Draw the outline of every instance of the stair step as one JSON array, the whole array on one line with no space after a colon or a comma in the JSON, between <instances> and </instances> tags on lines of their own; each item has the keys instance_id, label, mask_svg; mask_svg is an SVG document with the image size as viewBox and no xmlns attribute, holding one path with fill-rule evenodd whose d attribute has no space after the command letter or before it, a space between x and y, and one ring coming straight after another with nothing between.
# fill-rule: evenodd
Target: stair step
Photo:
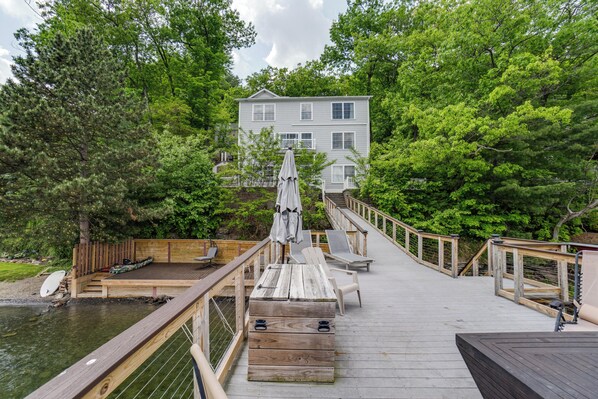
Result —
<instances>
[{"instance_id":1,"label":"stair step","mask_svg":"<svg viewBox=\"0 0 598 399\"><path fill-rule=\"evenodd\" d=\"M102 297L101 293L91 292L82 292L77 295L78 298L100 298Z\"/></svg>"}]
</instances>

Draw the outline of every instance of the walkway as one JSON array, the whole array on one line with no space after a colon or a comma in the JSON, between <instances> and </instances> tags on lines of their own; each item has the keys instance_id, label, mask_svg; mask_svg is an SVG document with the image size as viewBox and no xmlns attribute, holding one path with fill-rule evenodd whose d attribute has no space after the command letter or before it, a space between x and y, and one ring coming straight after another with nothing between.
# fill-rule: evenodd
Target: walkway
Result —
<instances>
[{"instance_id":1,"label":"walkway","mask_svg":"<svg viewBox=\"0 0 598 399\"><path fill-rule=\"evenodd\" d=\"M486 277L462 277L454 279L416 263L355 214L368 231L368 255L376 259L369 273L360 268L359 277L362 290L363 308L359 308L355 294L346 299L346 315L336 317L336 380L334 384L281 383L247 382L247 347L243 352L225 388L230 398L452 398L460 399L482 398L455 345L455 333L464 332L528 331L552 331L554 321L542 314L494 295L493 279Z\"/></svg>"}]
</instances>

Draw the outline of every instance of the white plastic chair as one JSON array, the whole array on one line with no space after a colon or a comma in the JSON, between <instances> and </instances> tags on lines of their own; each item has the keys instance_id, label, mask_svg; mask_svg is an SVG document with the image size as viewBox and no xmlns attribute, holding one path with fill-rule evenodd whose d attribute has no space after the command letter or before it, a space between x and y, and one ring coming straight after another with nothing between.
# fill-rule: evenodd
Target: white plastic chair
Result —
<instances>
[{"instance_id":1,"label":"white plastic chair","mask_svg":"<svg viewBox=\"0 0 598 399\"><path fill-rule=\"evenodd\" d=\"M332 285L337 298L340 314L344 315L345 311L344 296L352 292L356 292L358 296L360 308L362 305L361 303L360 288L356 271L352 271L335 268L330 268L327 264L321 248L317 247L311 247L309 248L305 248L302 252L305 258L307 264L321 264L327 276ZM332 276L332 271L344 273L352 276L353 282L349 284L339 286L334 276Z\"/></svg>"}]
</instances>

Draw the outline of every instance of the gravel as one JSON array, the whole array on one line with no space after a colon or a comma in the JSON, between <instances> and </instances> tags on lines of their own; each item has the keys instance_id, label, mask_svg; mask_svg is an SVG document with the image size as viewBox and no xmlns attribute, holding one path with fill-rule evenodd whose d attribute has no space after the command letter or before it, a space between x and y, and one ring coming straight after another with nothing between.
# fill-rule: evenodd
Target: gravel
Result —
<instances>
[{"instance_id":1,"label":"gravel","mask_svg":"<svg viewBox=\"0 0 598 399\"><path fill-rule=\"evenodd\" d=\"M54 296L45 297L45 298L40 297L39 291L41 286L47 277L48 276L41 276L37 277L33 277L20 280L13 282L0 282L0 303L51 303L54 298Z\"/></svg>"}]
</instances>

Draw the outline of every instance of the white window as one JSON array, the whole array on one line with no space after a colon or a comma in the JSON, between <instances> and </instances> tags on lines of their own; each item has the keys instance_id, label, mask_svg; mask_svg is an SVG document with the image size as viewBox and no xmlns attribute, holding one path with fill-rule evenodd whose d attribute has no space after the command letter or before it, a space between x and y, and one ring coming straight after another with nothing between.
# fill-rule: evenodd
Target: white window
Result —
<instances>
[{"instance_id":1,"label":"white window","mask_svg":"<svg viewBox=\"0 0 598 399\"><path fill-rule=\"evenodd\" d=\"M332 149L349 149L354 147L355 143L355 132L332 132Z\"/></svg>"},{"instance_id":2,"label":"white window","mask_svg":"<svg viewBox=\"0 0 598 399\"><path fill-rule=\"evenodd\" d=\"M313 138L313 133L309 132L302 132L300 133L280 133L281 144L281 148L295 147L299 145L303 148L311 149L315 149L315 144Z\"/></svg>"},{"instance_id":3,"label":"white window","mask_svg":"<svg viewBox=\"0 0 598 399\"><path fill-rule=\"evenodd\" d=\"M332 183L343 183L347 177L355 177L355 165L332 165Z\"/></svg>"},{"instance_id":4,"label":"white window","mask_svg":"<svg viewBox=\"0 0 598 399\"><path fill-rule=\"evenodd\" d=\"M332 102L332 119L355 119L354 112L354 102Z\"/></svg>"},{"instance_id":5,"label":"white window","mask_svg":"<svg viewBox=\"0 0 598 399\"><path fill-rule=\"evenodd\" d=\"M300 106L300 119L303 120L312 120L313 118L313 113L312 115L313 108L313 104L311 103L301 103Z\"/></svg>"},{"instance_id":6,"label":"white window","mask_svg":"<svg viewBox=\"0 0 598 399\"><path fill-rule=\"evenodd\" d=\"M253 104L253 121L275 121L275 104Z\"/></svg>"}]
</instances>

